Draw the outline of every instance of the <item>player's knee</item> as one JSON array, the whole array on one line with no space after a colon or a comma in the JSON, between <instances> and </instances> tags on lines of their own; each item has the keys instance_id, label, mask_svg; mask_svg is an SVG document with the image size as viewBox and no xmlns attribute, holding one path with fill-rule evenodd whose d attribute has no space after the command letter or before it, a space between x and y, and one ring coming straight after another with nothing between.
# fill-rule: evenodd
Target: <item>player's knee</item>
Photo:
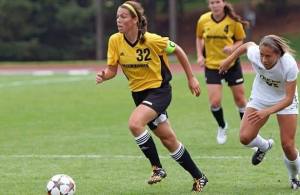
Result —
<instances>
[{"instance_id":1,"label":"player's knee","mask_svg":"<svg viewBox=\"0 0 300 195\"><path fill-rule=\"evenodd\" d=\"M169 135L167 136L160 137L160 139L164 146L166 146L168 148L172 146L177 143L177 139L175 135L172 133L171 134L167 134Z\"/></svg>"},{"instance_id":2,"label":"player's knee","mask_svg":"<svg viewBox=\"0 0 300 195\"><path fill-rule=\"evenodd\" d=\"M129 120L128 125L129 128L131 132L138 132L142 129L144 129L144 127L137 121L133 120Z\"/></svg>"},{"instance_id":3,"label":"player's knee","mask_svg":"<svg viewBox=\"0 0 300 195\"><path fill-rule=\"evenodd\" d=\"M235 100L236 105L239 107L245 107L247 102L246 103L246 98L245 100L244 96L240 97L237 97Z\"/></svg>"},{"instance_id":4,"label":"player's knee","mask_svg":"<svg viewBox=\"0 0 300 195\"><path fill-rule=\"evenodd\" d=\"M251 141L251 138L248 136L242 133L240 133L240 143L244 145L248 145Z\"/></svg>"},{"instance_id":5,"label":"player's knee","mask_svg":"<svg viewBox=\"0 0 300 195\"><path fill-rule=\"evenodd\" d=\"M283 141L282 144L282 148L285 154L286 153L289 154L287 153L292 153L295 149L295 147L294 142L289 140L290 141Z\"/></svg>"},{"instance_id":6,"label":"player's knee","mask_svg":"<svg viewBox=\"0 0 300 195\"><path fill-rule=\"evenodd\" d=\"M212 101L210 106L212 111L219 110L221 108L221 104L220 101Z\"/></svg>"}]
</instances>

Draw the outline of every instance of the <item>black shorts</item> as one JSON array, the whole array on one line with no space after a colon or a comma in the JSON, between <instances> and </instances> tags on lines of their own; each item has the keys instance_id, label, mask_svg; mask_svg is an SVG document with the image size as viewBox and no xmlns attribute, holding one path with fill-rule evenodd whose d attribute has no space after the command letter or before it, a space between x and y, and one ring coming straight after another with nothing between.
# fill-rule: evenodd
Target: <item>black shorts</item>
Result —
<instances>
[{"instance_id":1,"label":"black shorts","mask_svg":"<svg viewBox=\"0 0 300 195\"><path fill-rule=\"evenodd\" d=\"M158 115L155 119L148 123L148 125L151 130L156 129L157 125L157 120L161 120L159 118L163 117L163 118L167 117L168 119L166 110L170 104L172 97L172 92L170 84L166 84L158 88L151 89L147 89L142 91L136 92L132 92L132 96L136 106L140 105L141 104L145 105L153 109Z\"/></svg>"},{"instance_id":2,"label":"black shorts","mask_svg":"<svg viewBox=\"0 0 300 195\"><path fill-rule=\"evenodd\" d=\"M219 74L219 70L217 69L209 69L205 67L205 75L206 83L209 84L221 84L221 81L224 79L228 84L228 86L232 86L241 84L245 81L244 80L240 63L238 62L237 62L224 74Z\"/></svg>"}]
</instances>

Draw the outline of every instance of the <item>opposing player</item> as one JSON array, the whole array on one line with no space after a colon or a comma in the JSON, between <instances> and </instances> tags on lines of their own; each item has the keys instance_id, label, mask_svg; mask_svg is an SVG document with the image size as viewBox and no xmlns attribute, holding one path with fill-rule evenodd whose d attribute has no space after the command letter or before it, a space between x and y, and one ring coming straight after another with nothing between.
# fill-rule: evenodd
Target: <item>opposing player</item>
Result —
<instances>
[{"instance_id":1,"label":"opposing player","mask_svg":"<svg viewBox=\"0 0 300 195\"><path fill-rule=\"evenodd\" d=\"M235 12L231 5L223 0L208 0L208 5L211 11L204 14L200 17L197 24L196 35L197 61L200 66L205 66L205 77L207 86L210 109L218 125L217 132L217 144L224 144L227 140L227 130L228 126L224 119L223 110L221 102L222 98L222 80L224 79L228 84L232 92L234 100L242 119L246 104L246 99L244 93L244 88L243 83L244 81L240 64L238 59L231 64L230 68L226 74L222 75L219 74L219 64L238 47L242 44L245 37L245 32L243 26L247 26L247 22L242 20Z\"/></svg>"},{"instance_id":2,"label":"opposing player","mask_svg":"<svg viewBox=\"0 0 300 195\"><path fill-rule=\"evenodd\" d=\"M225 73L235 59L242 54L247 52L247 56L253 67L256 73L252 88L250 99L247 105L245 113L241 123L240 132L240 142L248 147L257 147L258 149L254 154L252 158L252 164L257 165L262 162L266 153L271 149L274 142L272 139L265 139L258 134L260 129L267 121L270 115L275 113L278 121L280 132L281 145L284 152L284 161L287 168L291 186L291 188L296 189L300 187L300 182L298 177L300 165L299 153L296 147L295 138L297 125L298 105L297 83L298 67L293 55L293 51L284 39L275 35L269 35L262 38L259 45L252 42L245 43L235 51L225 60L220 64L220 73Z\"/></svg>"},{"instance_id":3,"label":"opposing player","mask_svg":"<svg viewBox=\"0 0 300 195\"><path fill-rule=\"evenodd\" d=\"M166 172L162 167L155 145L150 132L145 129L146 124L160 140L169 151L172 158L178 162L185 170L189 172L194 179L192 190L198 192L202 191L208 181L206 177L198 168L191 158L189 153L182 143L177 139L175 134L171 127L166 110L171 101L171 90L170 81L172 77L168 63L167 54L174 53L177 57L185 72L187 77L189 87L192 93L199 97L200 89L198 81L194 76L189 62L185 53L181 48L166 37L162 37L158 35L147 32L147 23L142 6L138 3L133 1L127 1L117 9L117 25L119 33L114 34L109 38L107 61L108 66L97 74L95 82L100 83L114 77L117 73L118 65L120 65L128 80L133 99L137 107L133 111L129 119L129 128L137 143L144 154L149 160L152 166L152 174L147 183L152 184L159 182L167 176Z\"/></svg>"}]
</instances>

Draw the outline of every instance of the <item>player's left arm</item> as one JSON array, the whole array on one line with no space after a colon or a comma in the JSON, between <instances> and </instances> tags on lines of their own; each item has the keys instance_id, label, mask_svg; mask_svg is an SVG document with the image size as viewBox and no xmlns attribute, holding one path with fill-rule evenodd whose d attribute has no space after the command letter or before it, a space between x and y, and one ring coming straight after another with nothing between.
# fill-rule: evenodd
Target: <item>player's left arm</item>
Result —
<instances>
[{"instance_id":1,"label":"player's left arm","mask_svg":"<svg viewBox=\"0 0 300 195\"><path fill-rule=\"evenodd\" d=\"M232 52L242 45L244 41L242 40L241 40L234 42L234 44L232 46Z\"/></svg>"},{"instance_id":2,"label":"player's left arm","mask_svg":"<svg viewBox=\"0 0 300 195\"><path fill-rule=\"evenodd\" d=\"M276 104L272 106L265 109L259 110L251 113L247 118L251 123L255 124L261 120L271 115L272 114L277 112L283 109L292 104L293 100L295 96L296 85L296 81L292 81L290 82L286 82L286 88L285 93L286 91L286 96L280 101Z\"/></svg>"},{"instance_id":3,"label":"player's left arm","mask_svg":"<svg viewBox=\"0 0 300 195\"><path fill-rule=\"evenodd\" d=\"M297 83L297 80L294 81L286 82L285 87L285 94L286 94L284 98L276 104L273 106L266 109L266 111L270 114L271 114L275 113L292 104L293 100L295 96L295 92Z\"/></svg>"},{"instance_id":4,"label":"player's left arm","mask_svg":"<svg viewBox=\"0 0 300 195\"><path fill-rule=\"evenodd\" d=\"M189 87L192 93L198 97L199 96L201 91L200 88L199 83L197 79L194 75L192 70L191 65L186 54L182 48L178 45L170 41L169 42L166 50L168 54L173 53L174 53L184 70L187 78L188 80Z\"/></svg>"}]
</instances>

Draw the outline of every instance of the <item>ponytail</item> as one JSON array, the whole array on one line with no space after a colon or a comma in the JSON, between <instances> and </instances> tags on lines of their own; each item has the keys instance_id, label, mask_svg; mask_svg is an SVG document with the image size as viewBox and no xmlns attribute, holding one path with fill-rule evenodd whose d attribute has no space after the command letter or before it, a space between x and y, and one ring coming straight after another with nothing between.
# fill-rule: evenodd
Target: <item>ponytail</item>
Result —
<instances>
[{"instance_id":1,"label":"ponytail","mask_svg":"<svg viewBox=\"0 0 300 195\"><path fill-rule=\"evenodd\" d=\"M140 39L140 43L142 43L142 44L146 41L145 36L144 36L147 31L147 20L145 15L144 14L141 18L141 21L139 23L139 27Z\"/></svg>"},{"instance_id":2,"label":"ponytail","mask_svg":"<svg viewBox=\"0 0 300 195\"><path fill-rule=\"evenodd\" d=\"M245 20L242 20L241 16L240 16L237 14L236 13L233 8L231 4L227 2L225 2L225 4L224 11L226 15L227 13L229 17L238 22L242 23L242 24L244 28L245 29L249 27L249 22Z\"/></svg>"}]
</instances>

